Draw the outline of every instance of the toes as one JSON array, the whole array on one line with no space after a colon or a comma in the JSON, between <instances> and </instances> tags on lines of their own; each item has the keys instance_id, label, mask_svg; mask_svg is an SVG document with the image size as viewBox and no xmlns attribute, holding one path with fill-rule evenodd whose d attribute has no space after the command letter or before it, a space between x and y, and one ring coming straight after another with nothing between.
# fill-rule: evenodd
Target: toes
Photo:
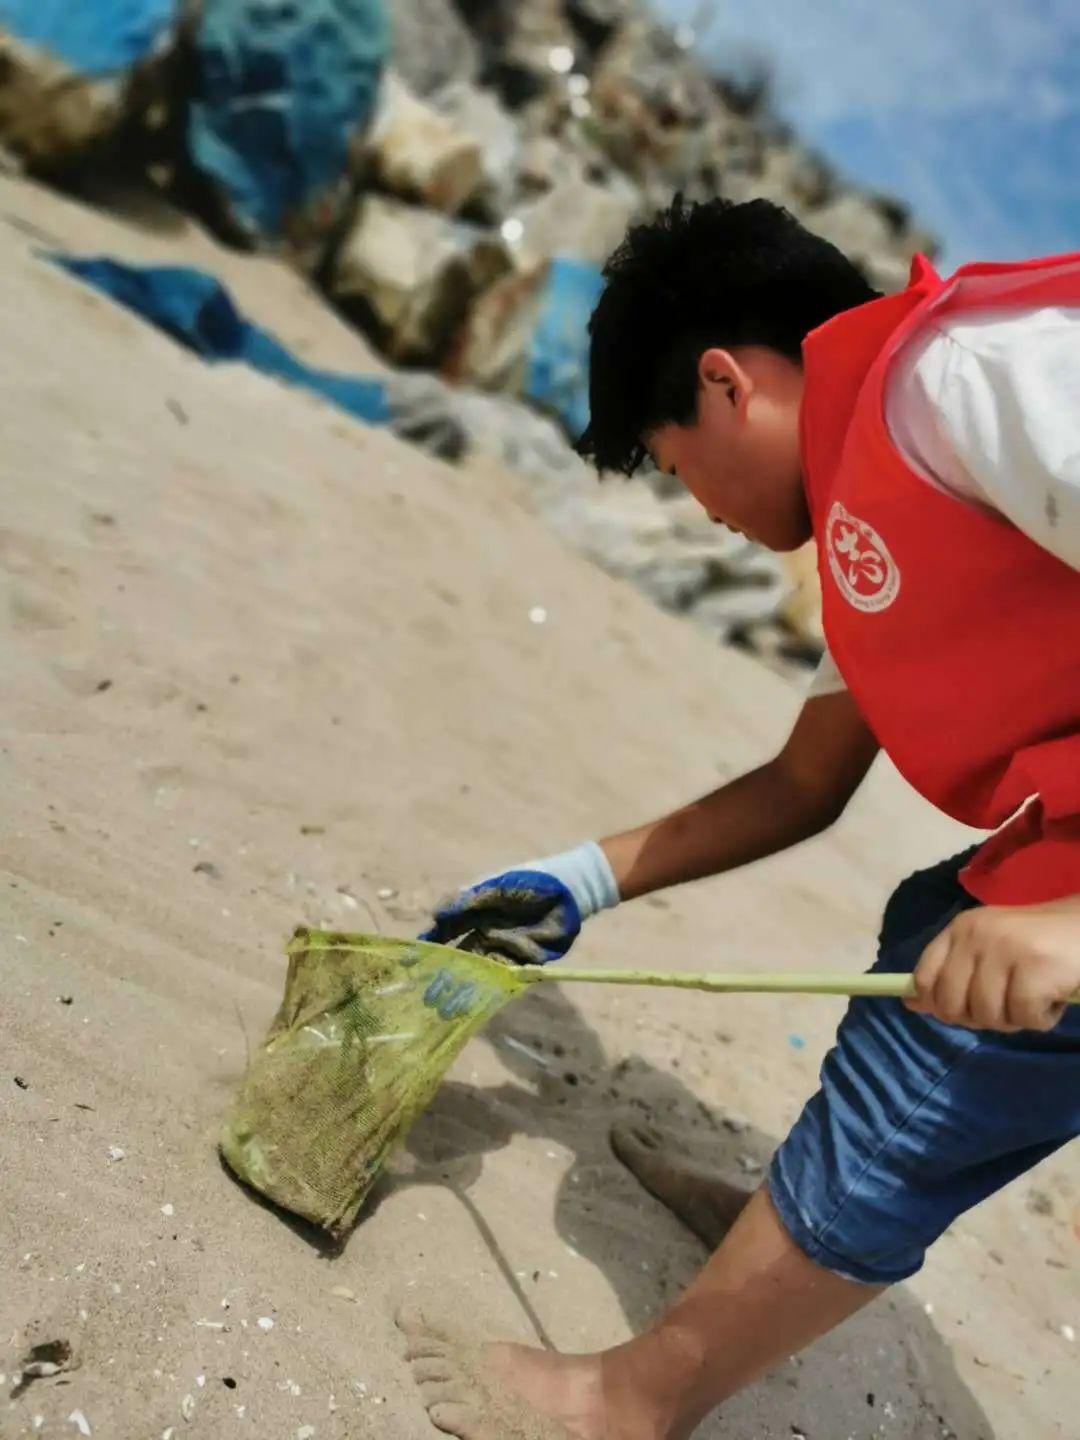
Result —
<instances>
[{"instance_id":1,"label":"toes","mask_svg":"<svg viewBox=\"0 0 1080 1440\"><path fill-rule=\"evenodd\" d=\"M428 1361L448 1364L451 1353L449 1346L436 1336L420 1333L407 1341L404 1359L410 1364Z\"/></svg>"},{"instance_id":2,"label":"toes","mask_svg":"<svg viewBox=\"0 0 1080 1440\"><path fill-rule=\"evenodd\" d=\"M395 1322L406 1338L406 1360L411 1361L427 1358L446 1358L450 1349L447 1336L442 1333L442 1328L432 1321L428 1314L417 1305L402 1307L395 1318Z\"/></svg>"},{"instance_id":3,"label":"toes","mask_svg":"<svg viewBox=\"0 0 1080 1440\"><path fill-rule=\"evenodd\" d=\"M429 1329L422 1307L414 1302L407 1302L400 1307L395 1316L395 1324L409 1339Z\"/></svg>"},{"instance_id":4,"label":"toes","mask_svg":"<svg viewBox=\"0 0 1080 1440\"><path fill-rule=\"evenodd\" d=\"M454 1371L448 1357L424 1356L413 1359L411 1363L411 1368L414 1379L419 1385L432 1382L445 1382L452 1379Z\"/></svg>"},{"instance_id":5,"label":"toes","mask_svg":"<svg viewBox=\"0 0 1080 1440\"><path fill-rule=\"evenodd\" d=\"M432 1424L440 1431L463 1440L490 1440L484 1431L478 1426L476 1413L471 1406L455 1402L446 1402L434 1405L428 1412Z\"/></svg>"},{"instance_id":6,"label":"toes","mask_svg":"<svg viewBox=\"0 0 1080 1440\"><path fill-rule=\"evenodd\" d=\"M418 1388L423 1405L429 1412L438 1407L448 1405L463 1407L468 1404L470 1398L466 1392L466 1388L456 1379L420 1383Z\"/></svg>"}]
</instances>

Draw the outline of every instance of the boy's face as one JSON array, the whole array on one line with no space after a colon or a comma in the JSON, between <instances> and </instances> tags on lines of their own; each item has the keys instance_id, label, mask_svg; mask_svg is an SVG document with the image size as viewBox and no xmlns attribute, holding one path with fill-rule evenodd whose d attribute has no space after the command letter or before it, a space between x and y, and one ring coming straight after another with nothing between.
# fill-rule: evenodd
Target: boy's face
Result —
<instances>
[{"instance_id":1,"label":"boy's face","mask_svg":"<svg viewBox=\"0 0 1080 1440\"><path fill-rule=\"evenodd\" d=\"M644 438L658 468L677 477L713 519L777 552L795 549L811 538L812 530L802 477L799 444L799 412L803 380L800 366L765 347L746 346L731 350L709 349L699 358L698 416L692 425L664 424Z\"/></svg>"}]
</instances>

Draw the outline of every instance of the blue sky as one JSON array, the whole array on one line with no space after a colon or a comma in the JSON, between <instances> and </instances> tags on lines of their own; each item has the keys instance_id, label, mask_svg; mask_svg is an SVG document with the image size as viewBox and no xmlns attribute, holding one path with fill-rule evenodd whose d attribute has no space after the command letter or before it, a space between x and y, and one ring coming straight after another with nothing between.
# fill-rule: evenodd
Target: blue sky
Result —
<instances>
[{"instance_id":1,"label":"blue sky","mask_svg":"<svg viewBox=\"0 0 1080 1440\"><path fill-rule=\"evenodd\" d=\"M655 10L669 19L698 24L701 52L715 67L735 70L761 58L775 71L777 107L806 142L825 152L850 178L908 199L920 220L941 238L946 268L977 258L1019 258L1080 248L1080 4L1072 0L816 0L653 0Z\"/></svg>"}]
</instances>

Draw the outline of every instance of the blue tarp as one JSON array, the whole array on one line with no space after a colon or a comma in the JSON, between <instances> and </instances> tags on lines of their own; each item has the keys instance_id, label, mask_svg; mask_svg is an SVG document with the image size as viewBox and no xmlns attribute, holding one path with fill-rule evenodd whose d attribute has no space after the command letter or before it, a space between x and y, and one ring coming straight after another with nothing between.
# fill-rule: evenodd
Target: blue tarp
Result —
<instances>
[{"instance_id":1,"label":"blue tarp","mask_svg":"<svg viewBox=\"0 0 1080 1440\"><path fill-rule=\"evenodd\" d=\"M195 269L180 267L136 267L105 258L82 258L55 252L47 258L133 311L206 360L241 363L316 394L369 425L387 425L390 413L384 384L378 379L317 370L305 365L271 335L253 324L237 309L228 292L215 277Z\"/></svg>"},{"instance_id":2,"label":"blue tarp","mask_svg":"<svg viewBox=\"0 0 1080 1440\"><path fill-rule=\"evenodd\" d=\"M583 433L589 421L588 383L589 348L588 323L604 285L603 276L595 265L565 256L557 256L551 264L542 297L540 315L529 348L525 392L527 397L559 418L574 439Z\"/></svg>"},{"instance_id":3,"label":"blue tarp","mask_svg":"<svg viewBox=\"0 0 1080 1440\"><path fill-rule=\"evenodd\" d=\"M207 0L196 40L197 74L190 115L188 148L195 165L225 189L237 220L250 230L268 236L280 235L290 214L321 198L346 174L350 141L365 127L374 109L379 79L389 49L389 30L381 0Z\"/></svg>"},{"instance_id":4,"label":"blue tarp","mask_svg":"<svg viewBox=\"0 0 1080 1440\"><path fill-rule=\"evenodd\" d=\"M179 0L0 0L0 25L17 38L49 52L80 73L96 78L122 74L150 55L173 27L179 10Z\"/></svg>"}]
</instances>

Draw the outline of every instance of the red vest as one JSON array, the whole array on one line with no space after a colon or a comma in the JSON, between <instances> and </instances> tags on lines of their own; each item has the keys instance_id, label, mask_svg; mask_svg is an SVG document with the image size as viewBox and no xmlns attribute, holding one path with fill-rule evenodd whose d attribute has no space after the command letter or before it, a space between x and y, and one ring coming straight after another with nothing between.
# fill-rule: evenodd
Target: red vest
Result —
<instances>
[{"instance_id":1,"label":"red vest","mask_svg":"<svg viewBox=\"0 0 1080 1440\"><path fill-rule=\"evenodd\" d=\"M1026 904L1080 892L1080 576L1000 517L935 489L907 465L890 439L884 418L884 384L890 360L903 339L928 317L991 307L1080 306L1080 254L1024 263L968 265L944 283L921 255L914 261L909 289L841 314L809 335L804 346L805 388L801 414L803 470L818 548L825 631L831 653L863 716L900 772L933 805L961 822L983 829L1003 828L985 842L959 877L970 894L987 903Z\"/></svg>"}]
</instances>

